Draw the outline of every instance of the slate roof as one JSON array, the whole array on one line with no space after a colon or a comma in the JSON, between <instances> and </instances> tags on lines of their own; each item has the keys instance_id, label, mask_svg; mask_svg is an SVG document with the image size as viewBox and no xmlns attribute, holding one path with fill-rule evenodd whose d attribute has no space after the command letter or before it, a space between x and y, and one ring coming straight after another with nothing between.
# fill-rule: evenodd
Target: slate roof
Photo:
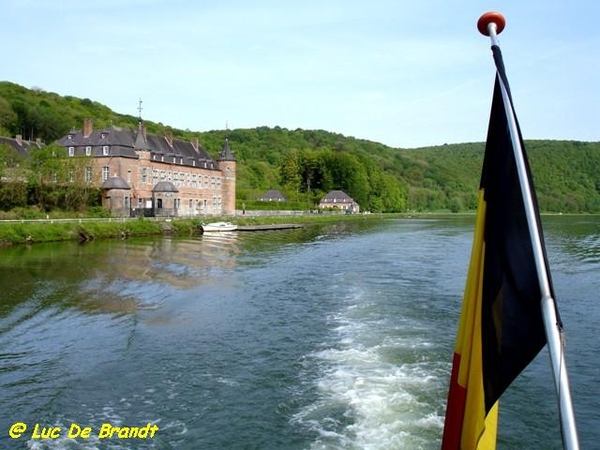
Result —
<instances>
[{"instance_id":1,"label":"slate roof","mask_svg":"<svg viewBox=\"0 0 600 450\"><path fill-rule=\"evenodd\" d=\"M278 190L271 189L261 196L259 200L262 201L285 201L288 199Z\"/></svg>"},{"instance_id":2,"label":"slate roof","mask_svg":"<svg viewBox=\"0 0 600 450\"><path fill-rule=\"evenodd\" d=\"M127 182L120 177L118 176L112 176L114 177L109 177L102 185L102 189L110 190L114 189L129 190L131 189Z\"/></svg>"},{"instance_id":3,"label":"slate roof","mask_svg":"<svg viewBox=\"0 0 600 450\"><path fill-rule=\"evenodd\" d=\"M136 130L113 127L101 130L94 130L86 137L81 130L74 130L56 142L66 148L73 147L74 156L86 155L86 148L90 147L90 157L114 156L138 159L139 157L135 150L150 151L152 159L171 164L190 166L211 169L218 169L215 162L205 149L190 142L168 136L161 136L149 134L145 135L142 123ZM105 152L105 147L108 147L108 156Z\"/></svg>"},{"instance_id":4,"label":"slate roof","mask_svg":"<svg viewBox=\"0 0 600 450\"><path fill-rule=\"evenodd\" d=\"M319 202L324 203L356 203L354 199L353 199L344 192L340 190L332 190Z\"/></svg>"},{"instance_id":5,"label":"slate roof","mask_svg":"<svg viewBox=\"0 0 600 450\"><path fill-rule=\"evenodd\" d=\"M230 148L228 138L226 138L225 141L224 145L219 155L218 160L221 161L236 161L235 157L233 153Z\"/></svg>"},{"instance_id":6,"label":"slate roof","mask_svg":"<svg viewBox=\"0 0 600 450\"><path fill-rule=\"evenodd\" d=\"M179 191L172 182L165 181L161 181L156 184L152 190L152 192L171 192L175 193L179 192Z\"/></svg>"},{"instance_id":7,"label":"slate roof","mask_svg":"<svg viewBox=\"0 0 600 450\"><path fill-rule=\"evenodd\" d=\"M41 148L43 145L40 140L34 141L23 140L20 135L14 138L4 137L0 136L0 144L4 144L10 147L21 156L24 157L28 156L29 151L34 148Z\"/></svg>"}]
</instances>

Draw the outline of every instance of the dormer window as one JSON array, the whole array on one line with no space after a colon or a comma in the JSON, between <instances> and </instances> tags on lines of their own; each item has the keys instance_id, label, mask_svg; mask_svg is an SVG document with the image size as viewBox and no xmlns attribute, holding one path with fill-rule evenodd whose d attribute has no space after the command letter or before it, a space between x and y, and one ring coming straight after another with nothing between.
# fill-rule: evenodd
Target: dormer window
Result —
<instances>
[{"instance_id":1,"label":"dormer window","mask_svg":"<svg viewBox=\"0 0 600 450\"><path fill-rule=\"evenodd\" d=\"M109 146L106 145L102 147L103 154L104 156L108 156L109 154Z\"/></svg>"},{"instance_id":2,"label":"dormer window","mask_svg":"<svg viewBox=\"0 0 600 450\"><path fill-rule=\"evenodd\" d=\"M101 139L103 139L107 136L106 135L105 133L101 133Z\"/></svg>"},{"instance_id":3,"label":"dormer window","mask_svg":"<svg viewBox=\"0 0 600 450\"><path fill-rule=\"evenodd\" d=\"M92 151L92 147L90 146L86 146L85 152L86 156L90 156Z\"/></svg>"},{"instance_id":4,"label":"dormer window","mask_svg":"<svg viewBox=\"0 0 600 450\"><path fill-rule=\"evenodd\" d=\"M68 140L72 140L73 136L70 134L68 134Z\"/></svg>"},{"instance_id":5,"label":"dormer window","mask_svg":"<svg viewBox=\"0 0 600 450\"><path fill-rule=\"evenodd\" d=\"M74 156L74 147L70 146L69 148L68 146L68 155L70 156Z\"/></svg>"}]
</instances>

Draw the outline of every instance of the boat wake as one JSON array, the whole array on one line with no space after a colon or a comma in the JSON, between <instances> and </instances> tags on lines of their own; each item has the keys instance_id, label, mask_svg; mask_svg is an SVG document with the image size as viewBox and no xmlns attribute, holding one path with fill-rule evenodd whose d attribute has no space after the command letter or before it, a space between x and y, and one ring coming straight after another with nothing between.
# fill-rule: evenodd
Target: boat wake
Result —
<instances>
[{"instance_id":1,"label":"boat wake","mask_svg":"<svg viewBox=\"0 0 600 450\"><path fill-rule=\"evenodd\" d=\"M354 290L349 297L350 302L341 312L329 318L332 330L331 340L323 344L323 349L307 356L305 363L308 371L315 370L319 373L314 386L317 399L299 411L291 420L294 424L307 428L317 436L310 449L342 448L347 449L424 449L436 442L443 426L443 406L439 401L445 388L448 368L447 362L440 362L436 356L432 356L433 345L422 337L427 335L420 324L404 318L388 319L381 305L369 301L365 292ZM438 403L439 409L431 409Z\"/></svg>"}]
</instances>

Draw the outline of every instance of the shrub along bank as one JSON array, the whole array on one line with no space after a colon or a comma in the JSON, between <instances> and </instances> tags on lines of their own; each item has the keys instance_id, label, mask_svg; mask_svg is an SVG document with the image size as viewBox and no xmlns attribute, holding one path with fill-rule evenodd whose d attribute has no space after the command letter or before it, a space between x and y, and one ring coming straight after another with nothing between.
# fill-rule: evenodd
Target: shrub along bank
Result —
<instances>
[{"instance_id":1,"label":"shrub along bank","mask_svg":"<svg viewBox=\"0 0 600 450\"><path fill-rule=\"evenodd\" d=\"M108 222L104 221L60 222L6 222L0 223L0 245L5 245L73 240L86 241L97 239L126 238L132 236L147 236L168 234L177 235L192 235L199 232L199 220L179 220L168 222L162 222L149 220L137 219L126 221L114 221Z\"/></svg>"}]
</instances>

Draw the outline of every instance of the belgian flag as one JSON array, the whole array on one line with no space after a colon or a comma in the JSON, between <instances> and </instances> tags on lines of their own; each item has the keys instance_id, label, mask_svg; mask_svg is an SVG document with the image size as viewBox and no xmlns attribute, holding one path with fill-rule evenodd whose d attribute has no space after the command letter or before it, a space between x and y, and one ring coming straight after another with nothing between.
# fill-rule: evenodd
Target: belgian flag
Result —
<instances>
[{"instance_id":1,"label":"belgian flag","mask_svg":"<svg viewBox=\"0 0 600 450\"><path fill-rule=\"evenodd\" d=\"M499 47L495 44L492 48L497 70L479 192L479 199L472 251L455 347L442 445L442 450L470 450L495 449L499 398L511 383L536 356L546 344L541 302L541 292L523 194L531 195L548 278L549 272L535 193L521 135L514 110ZM519 177L515 147L522 152L526 177L523 181ZM511 135L509 120L513 120L518 136Z\"/></svg>"}]
</instances>

